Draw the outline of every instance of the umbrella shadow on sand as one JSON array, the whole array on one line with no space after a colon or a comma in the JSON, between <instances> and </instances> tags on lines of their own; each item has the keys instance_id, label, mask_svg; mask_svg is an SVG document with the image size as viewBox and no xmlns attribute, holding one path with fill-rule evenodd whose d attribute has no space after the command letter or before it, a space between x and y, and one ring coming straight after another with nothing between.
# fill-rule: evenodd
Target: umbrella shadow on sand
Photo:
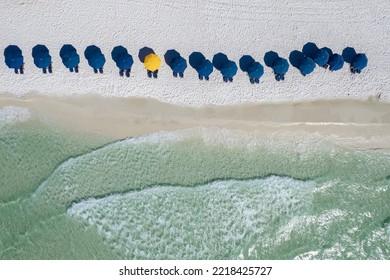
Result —
<instances>
[{"instance_id":1,"label":"umbrella shadow on sand","mask_svg":"<svg viewBox=\"0 0 390 280\"><path fill-rule=\"evenodd\" d=\"M141 62L144 63L145 59L146 56L150 54L155 54L154 50L151 48L144 46L146 47L141 48L139 51L138 57Z\"/></svg>"},{"instance_id":2,"label":"umbrella shadow on sand","mask_svg":"<svg viewBox=\"0 0 390 280\"><path fill-rule=\"evenodd\" d=\"M351 47L348 47L343 50L342 55L344 59L344 61L351 64L352 63L354 58L357 54L356 50L355 49Z\"/></svg>"},{"instance_id":3,"label":"umbrella shadow on sand","mask_svg":"<svg viewBox=\"0 0 390 280\"><path fill-rule=\"evenodd\" d=\"M275 62L279 57L278 53L277 53L273 51L271 51L267 52L264 56L264 61L266 65L267 66L271 68L272 68Z\"/></svg>"},{"instance_id":4,"label":"umbrella shadow on sand","mask_svg":"<svg viewBox=\"0 0 390 280\"><path fill-rule=\"evenodd\" d=\"M289 60L291 65L299 70L300 64L302 60L305 56L302 52L295 50L291 52L289 56Z\"/></svg>"}]
</instances>

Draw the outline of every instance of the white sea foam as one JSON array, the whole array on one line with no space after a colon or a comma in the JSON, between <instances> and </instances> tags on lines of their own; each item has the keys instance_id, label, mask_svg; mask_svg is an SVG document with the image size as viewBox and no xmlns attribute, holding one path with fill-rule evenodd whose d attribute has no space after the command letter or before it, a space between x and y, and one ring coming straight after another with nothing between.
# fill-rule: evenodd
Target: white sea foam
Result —
<instances>
[{"instance_id":1,"label":"white sea foam","mask_svg":"<svg viewBox=\"0 0 390 280\"><path fill-rule=\"evenodd\" d=\"M3 106L5 107L0 107L0 125L4 124L8 124L18 122L24 122L30 119L32 115L29 109L20 107L10 106Z\"/></svg>"},{"instance_id":2,"label":"white sea foam","mask_svg":"<svg viewBox=\"0 0 390 280\"><path fill-rule=\"evenodd\" d=\"M174 178L175 184L197 182L204 182L204 178L229 178L235 174L236 178L242 178L246 173L249 178L281 173L288 174L285 167L291 164L301 164L302 168L307 169L303 163L312 161L310 151L324 152L328 148L328 154L332 154L333 146L317 136L279 135L273 138L239 130L231 130L216 128L205 128L201 127L172 132L159 132L144 136L128 139L114 143L77 158L72 158L66 161L37 190L33 196L44 194L51 198L56 197L63 201L73 201L85 197L87 193L110 193L148 186L153 182L170 182ZM109 176L114 176L116 180L110 180L107 185L103 185L98 180L103 173ZM271 167L274 163L275 154L283 154L283 162ZM255 162L261 158L263 162L263 166ZM245 161L238 158L247 154ZM209 147L213 148L208 152L204 149ZM73 174L62 178L62 174ZM187 156L183 156L183 147ZM144 165L150 165L146 171ZM149 173L153 171L153 176ZM303 176L301 171L299 176ZM232 168L236 169L228 171Z\"/></svg>"},{"instance_id":3,"label":"white sea foam","mask_svg":"<svg viewBox=\"0 0 390 280\"><path fill-rule=\"evenodd\" d=\"M334 146L329 139L316 133L311 134L302 132L291 133L289 132L280 132L276 134L265 135L258 132L250 132L237 129L238 130L208 127L196 127L173 132L163 131L157 132L129 139L130 143L139 144L139 143L158 144L162 145L175 143L179 142L188 141L195 143L201 143L208 146L223 146L226 148L232 148L237 147L244 148L250 151L263 148L268 149L283 149L307 154L311 151L316 150L326 150L330 153L334 152Z\"/></svg>"},{"instance_id":4,"label":"white sea foam","mask_svg":"<svg viewBox=\"0 0 390 280\"><path fill-rule=\"evenodd\" d=\"M269 235L273 226L277 226L277 220L290 217L296 215L310 203L310 194L316 183L310 181L304 182L287 178L275 177L270 178L245 181L220 181L193 188L183 187L156 187L142 191L113 195L100 199L90 199L73 205L68 211L69 216L82 218L88 225L97 227L100 234L104 236L110 246L124 258L223 258L223 256L231 258L257 258L256 245L264 237Z\"/></svg>"}]
</instances>

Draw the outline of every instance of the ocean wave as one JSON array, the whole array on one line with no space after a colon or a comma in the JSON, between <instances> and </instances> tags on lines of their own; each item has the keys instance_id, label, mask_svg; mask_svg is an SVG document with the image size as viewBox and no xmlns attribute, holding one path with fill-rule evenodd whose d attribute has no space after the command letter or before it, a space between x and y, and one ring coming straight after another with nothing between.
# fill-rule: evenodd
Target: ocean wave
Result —
<instances>
[{"instance_id":1,"label":"ocean wave","mask_svg":"<svg viewBox=\"0 0 390 280\"><path fill-rule=\"evenodd\" d=\"M312 191L316 184L312 181L302 181L286 178L272 176L264 179L238 181L232 180L215 182L194 188L182 187L156 186L146 190L114 195L100 199L90 199L73 205L68 211L69 216L82 218L90 227L96 227L109 245L121 258L144 259L237 259L243 250L244 256L248 257L250 246L259 242L266 237L271 238L273 230L310 206Z\"/></svg>"},{"instance_id":2,"label":"ocean wave","mask_svg":"<svg viewBox=\"0 0 390 280\"><path fill-rule=\"evenodd\" d=\"M292 215L281 224L268 230L263 227L251 226L249 221L262 223L262 218L246 219L246 224L231 229L234 236L229 258L295 258L309 252L319 251L318 258L325 257L324 250L336 244L321 244L321 236L338 227L332 220L352 221L351 213L359 213L363 224L358 225L359 230L373 219L383 221L390 210L383 201L390 198L388 177L390 173L390 156L384 151L368 151L342 148L323 138L311 135L285 134L267 138L253 133L215 129L198 128L176 132L163 132L112 143L77 157L66 160L47 178L31 196L18 202L13 219L0 215L2 230L8 241L2 240L4 246L11 247L13 236L27 233L31 227L66 211L70 208L82 210L79 205L95 210L96 201L103 201L127 195L139 204L139 209L133 209L137 216L142 217L146 213L155 211L148 200L168 201L160 206L170 213L178 212L195 219L214 219L209 223L218 225L220 217L225 217L222 210L218 210L214 218L212 213L207 217L193 207L181 209L181 203L171 204L177 199L186 197L190 203L209 201L209 206L225 204L224 208L230 216L244 221L243 215L261 215L266 210L255 204L255 196L258 203L272 209L278 205L286 211L272 221ZM297 200L296 204L289 206L294 200L282 199L280 193L298 190L301 185L312 186L310 194ZM353 256L378 258L389 255L381 242L384 231L382 227L381 236L372 240L380 240L377 245L383 250L376 255L365 250ZM257 242L244 244L239 243L239 237L244 238L241 230L251 228ZM306 246L297 233L305 234L308 226L312 235L318 237L312 246ZM107 232L106 239L115 232L110 228L110 222L101 216L100 226ZM123 257L137 256L143 259L151 256L133 252L116 252ZM242 198L240 208L224 198L234 198L233 193ZM214 257L225 258L217 251L219 244L225 244L224 238L217 236L222 243L214 243ZM375 201L382 210L373 211L366 201ZM246 200L253 201L247 213L242 213ZM268 232L268 238L256 239L261 232ZM164 239L160 245L166 248L171 239ZM273 180L287 187L291 191L280 188ZM91 224L98 223L94 213L91 217ZM193 258L202 258L206 256L203 251ZM297 215L305 206L311 209ZM169 258L174 255L166 253L160 257ZM320 226L325 231L319 235L317 230ZM263 188L252 186L250 182L255 182ZM121 207L111 208L121 214ZM142 243L138 249L146 252ZM348 224L348 231L355 226ZM214 193L209 199L206 193ZM241 213L238 217L232 209ZM352 238L351 244L356 244L356 240ZM260 189L266 189L270 196ZM344 252L341 257L349 257ZM228 219L228 224L235 222ZM175 248L175 252L183 249Z\"/></svg>"},{"instance_id":3,"label":"ocean wave","mask_svg":"<svg viewBox=\"0 0 390 280\"><path fill-rule=\"evenodd\" d=\"M383 228L377 221L389 210L382 207L374 207L363 201L374 201L380 205L387 200L390 194L390 186L386 186L386 193L372 192L365 196L366 189L365 185L356 185L344 192L345 185L336 180L331 182L320 183L313 181L302 181L285 177L271 176L263 179L218 181L192 188L181 186L155 186L149 189L121 194L117 194L98 199L93 198L72 205L67 212L69 216L82 221L90 228L96 228L106 244L122 259L387 259L390 253L390 247L388 243L387 226ZM322 188L324 184L333 187Z\"/></svg>"}]
</instances>

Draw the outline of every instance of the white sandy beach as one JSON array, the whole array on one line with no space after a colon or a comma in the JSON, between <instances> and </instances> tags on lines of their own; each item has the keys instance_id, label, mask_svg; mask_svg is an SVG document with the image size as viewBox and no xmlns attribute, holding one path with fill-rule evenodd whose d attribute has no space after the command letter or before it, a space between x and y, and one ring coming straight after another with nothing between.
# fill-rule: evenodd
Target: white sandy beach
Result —
<instances>
[{"instance_id":1,"label":"white sandy beach","mask_svg":"<svg viewBox=\"0 0 390 280\"><path fill-rule=\"evenodd\" d=\"M6 0L1 3L0 50L13 43L22 49L26 64L25 75L15 75L4 63L0 64L0 94L24 96L32 92L39 92L46 96L71 96L95 93L105 96L136 97L153 98L162 102L193 107L265 102L297 101L327 99L365 99L373 97L386 101L390 100L390 52L388 46L390 42L390 6L387 0L311 1L304 0L278 1L234 1L226 0L208 1L204 0L188 1L163 0L151 1L118 0L114 1L92 0L79 1L75 0L57 1ZM245 74L240 69L232 84L224 84L220 73L214 69L209 82L198 81L195 71L189 66L182 80L174 78L169 67L163 63L158 80L149 80L142 65L138 59L138 49L148 46L161 56L169 49L176 49L186 58L194 51L200 51L209 59L218 52L223 52L237 62L242 55L251 55L265 66L265 72L260 85L251 85ZM342 70L334 73L317 67L314 72L306 77L302 77L298 70L291 66L284 82L276 82L270 69L264 65L263 57L266 52L272 50L278 52L281 57L287 58L292 50L299 50L308 42L314 42L320 47L326 46L340 54L345 47L354 47L357 52L365 52L369 59L369 65L361 75L351 75L347 63ZM111 58L111 50L117 45L125 45L135 60L131 79L119 77L117 68ZM46 44L53 58L54 74L45 76L33 63L31 50L35 44ZM101 48L107 59L104 75L96 75L88 65L83 53L86 47L94 43ZM81 57L80 74L71 73L64 67L58 54L62 45L71 43L76 47Z\"/></svg>"}]
</instances>

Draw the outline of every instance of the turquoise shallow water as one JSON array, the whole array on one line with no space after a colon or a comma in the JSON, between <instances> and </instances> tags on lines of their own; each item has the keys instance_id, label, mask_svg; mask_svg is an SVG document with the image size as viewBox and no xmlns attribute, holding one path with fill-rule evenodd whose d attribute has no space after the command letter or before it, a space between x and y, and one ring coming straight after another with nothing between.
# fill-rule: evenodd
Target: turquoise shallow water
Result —
<instances>
[{"instance_id":1,"label":"turquoise shallow water","mask_svg":"<svg viewBox=\"0 0 390 280\"><path fill-rule=\"evenodd\" d=\"M354 150L340 147L324 139L309 136L285 135L266 138L243 132L217 129L193 129L179 132L161 133L107 144L103 139L79 138L50 129L48 125L40 124L32 133L28 133L28 126L14 125L2 131L0 164L7 170L0 175L8 180L2 180L0 212L0 257L4 259L24 258L173 259L390 259L390 152L381 150ZM22 168L13 160L16 156L23 160ZM63 141L52 141L60 134Z\"/></svg>"}]
</instances>

